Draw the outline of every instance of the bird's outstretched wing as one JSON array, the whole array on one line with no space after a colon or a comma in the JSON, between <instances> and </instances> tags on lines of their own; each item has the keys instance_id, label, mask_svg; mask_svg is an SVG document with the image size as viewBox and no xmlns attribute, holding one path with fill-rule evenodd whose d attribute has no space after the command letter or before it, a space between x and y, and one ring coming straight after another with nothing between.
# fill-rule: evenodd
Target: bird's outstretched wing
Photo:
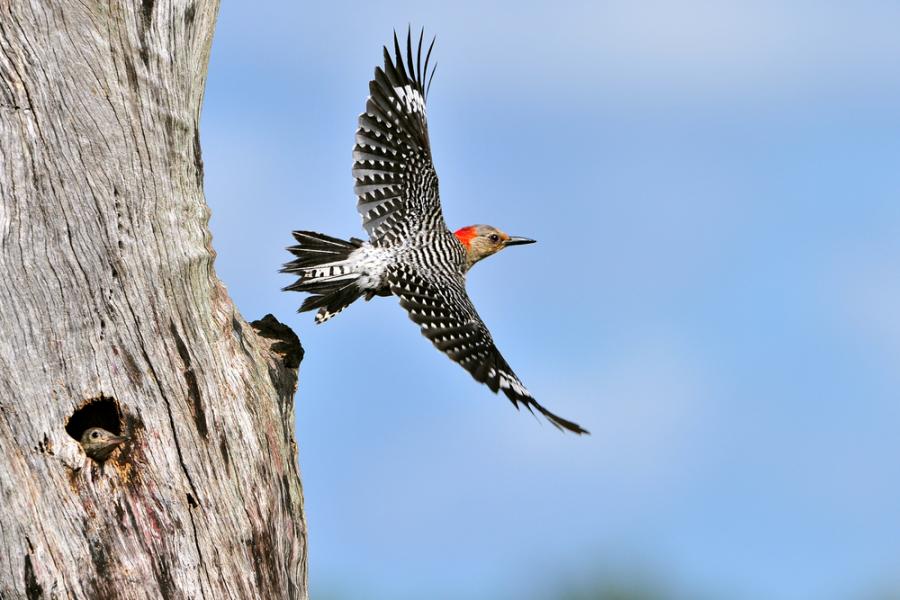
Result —
<instances>
[{"instance_id":1,"label":"bird's outstretched wing","mask_svg":"<svg viewBox=\"0 0 900 600\"><path fill-rule=\"evenodd\" d=\"M575 423L553 414L538 403L514 373L495 345L487 328L477 313L465 290L464 281L456 276L431 272L427 278L409 267L394 267L389 274L389 281L392 293L400 298L400 305L407 310L411 319L420 326L422 334L440 350L467 370L475 380L485 384L495 393L502 390L517 409L522 402L529 410L536 409L558 428L581 434L588 432Z\"/></svg>"},{"instance_id":2,"label":"bird's outstretched wing","mask_svg":"<svg viewBox=\"0 0 900 600\"><path fill-rule=\"evenodd\" d=\"M405 61L395 32L394 39L394 56L384 47L384 68L376 67L374 79L369 83L370 93L365 112L360 115L353 154L353 174L358 201L357 206L371 240L377 246L390 246L424 229L440 231L445 228L438 192L438 180L432 161L427 124L425 104L427 92L434 70L429 74L429 61L434 42L429 46L423 63L423 35L420 34L415 55L411 35L408 31Z\"/></svg>"}]
</instances>

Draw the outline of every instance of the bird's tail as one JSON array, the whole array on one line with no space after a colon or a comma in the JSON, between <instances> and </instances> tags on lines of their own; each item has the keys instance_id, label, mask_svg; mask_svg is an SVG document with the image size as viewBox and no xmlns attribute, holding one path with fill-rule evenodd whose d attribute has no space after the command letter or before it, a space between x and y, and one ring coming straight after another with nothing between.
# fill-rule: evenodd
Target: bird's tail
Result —
<instances>
[{"instance_id":1,"label":"bird's tail","mask_svg":"<svg viewBox=\"0 0 900 600\"><path fill-rule=\"evenodd\" d=\"M352 238L348 241L309 231L294 231L293 235L298 244L287 248L296 258L283 266L281 272L297 274L299 278L296 282L284 288L284 290L308 292L312 294L303 302L298 312L319 309L315 319L316 323L323 323L340 312L364 294L364 290L356 283L361 274L356 272L350 258L352 253L363 245L361 240Z\"/></svg>"}]
</instances>

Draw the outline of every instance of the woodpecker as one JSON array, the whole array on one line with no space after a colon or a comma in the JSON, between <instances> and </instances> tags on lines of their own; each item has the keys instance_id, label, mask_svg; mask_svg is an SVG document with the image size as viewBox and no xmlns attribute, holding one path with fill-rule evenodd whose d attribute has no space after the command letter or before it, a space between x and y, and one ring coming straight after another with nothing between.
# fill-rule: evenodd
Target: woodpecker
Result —
<instances>
[{"instance_id":1,"label":"woodpecker","mask_svg":"<svg viewBox=\"0 0 900 600\"><path fill-rule=\"evenodd\" d=\"M118 446L126 441L126 437L116 435L100 427L93 427L86 430L83 434L80 441L82 447L86 455L98 462L103 462Z\"/></svg>"},{"instance_id":2,"label":"woodpecker","mask_svg":"<svg viewBox=\"0 0 900 600\"><path fill-rule=\"evenodd\" d=\"M535 243L531 238L512 236L491 225L471 225L451 232L445 223L440 202L437 177L431 155L425 105L435 68L428 70L434 39L429 46L423 63L423 31L419 36L415 57L411 32L407 32L405 60L395 31L393 42L394 55L384 46L384 66L376 68L365 110L359 117L353 152L354 191L368 241L352 238L348 241L310 231L293 231L297 244L288 248L295 258L281 269L300 278L283 290L309 292L298 312L318 309L314 322L324 324L360 297L395 296L426 339L496 393L501 389L517 409L521 403L531 410L537 410L558 428L580 434L589 433L575 423L559 417L539 404L503 358L466 292L466 274L475 263L510 246Z\"/></svg>"}]
</instances>

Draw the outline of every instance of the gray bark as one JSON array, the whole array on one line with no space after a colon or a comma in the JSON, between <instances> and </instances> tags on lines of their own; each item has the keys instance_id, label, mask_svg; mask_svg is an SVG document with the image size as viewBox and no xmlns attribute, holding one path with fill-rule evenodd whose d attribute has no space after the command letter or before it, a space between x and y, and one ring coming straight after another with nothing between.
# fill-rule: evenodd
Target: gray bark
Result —
<instances>
[{"instance_id":1,"label":"gray bark","mask_svg":"<svg viewBox=\"0 0 900 600\"><path fill-rule=\"evenodd\" d=\"M306 598L306 531L295 444L293 397L302 350L294 333L270 317L251 327L238 313L214 271L197 128L217 7L217 0L0 0L0 393L0 598ZM102 464L86 457L76 437L91 424L131 437Z\"/></svg>"}]
</instances>

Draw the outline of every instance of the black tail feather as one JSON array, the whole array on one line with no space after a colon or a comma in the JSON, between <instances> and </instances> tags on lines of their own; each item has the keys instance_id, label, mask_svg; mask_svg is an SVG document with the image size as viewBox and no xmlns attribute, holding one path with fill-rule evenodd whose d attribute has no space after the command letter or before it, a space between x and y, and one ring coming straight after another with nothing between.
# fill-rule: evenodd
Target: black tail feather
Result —
<instances>
[{"instance_id":1,"label":"black tail feather","mask_svg":"<svg viewBox=\"0 0 900 600\"><path fill-rule=\"evenodd\" d=\"M293 235L298 244L287 248L297 258L283 266L280 272L293 273L302 271L310 267L346 259L353 251L362 245L362 241L353 237L348 241L343 240L315 232L305 231L294 231Z\"/></svg>"},{"instance_id":2,"label":"black tail feather","mask_svg":"<svg viewBox=\"0 0 900 600\"><path fill-rule=\"evenodd\" d=\"M351 254L364 243L355 237L347 241L311 231L294 231L293 235L298 244L287 248L296 258L282 267L281 272L297 274L300 278L283 290L306 292L311 294L303 303L298 312L302 312L319 309L316 319L317 324L326 321L364 294L356 283L357 276L352 270L352 266L340 263L347 260Z\"/></svg>"}]
</instances>

